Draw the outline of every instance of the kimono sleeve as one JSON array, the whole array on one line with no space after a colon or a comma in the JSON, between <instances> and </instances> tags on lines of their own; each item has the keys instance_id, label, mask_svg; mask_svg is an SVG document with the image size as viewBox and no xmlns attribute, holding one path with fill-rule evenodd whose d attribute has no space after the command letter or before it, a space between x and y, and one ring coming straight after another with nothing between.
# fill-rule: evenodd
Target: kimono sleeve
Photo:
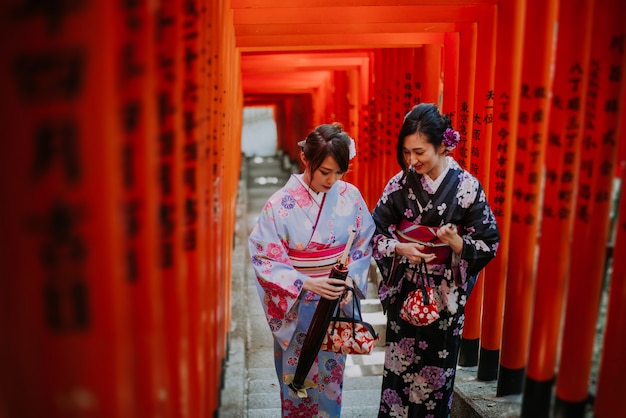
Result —
<instances>
[{"instance_id":1,"label":"kimono sleeve","mask_svg":"<svg viewBox=\"0 0 626 418\"><path fill-rule=\"evenodd\" d=\"M464 243L459 264L462 282L476 275L495 257L500 240L500 236L496 221L488 203L482 185L475 178L468 176L467 181L462 181L457 193L458 202L462 206L468 205L463 221L463 232L462 236ZM474 194L475 198L468 202L466 196Z\"/></svg>"},{"instance_id":2,"label":"kimono sleeve","mask_svg":"<svg viewBox=\"0 0 626 418\"><path fill-rule=\"evenodd\" d=\"M357 192L356 203L356 226L357 231L350 253L350 262L348 266L349 275L357 286L364 296L367 291L367 276L369 269L372 252L372 245L371 241L375 228L374 222L365 202L359 192Z\"/></svg>"},{"instance_id":3,"label":"kimono sleeve","mask_svg":"<svg viewBox=\"0 0 626 418\"><path fill-rule=\"evenodd\" d=\"M288 256L289 241L285 226L285 219L277 214L270 199L263 209L249 237L248 242L252 265L255 271L258 292L271 330L278 342L284 347L288 345L296 326L297 309L294 309L299 299L303 284L307 277L294 268Z\"/></svg>"},{"instance_id":4,"label":"kimono sleeve","mask_svg":"<svg viewBox=\"0 0 626 418\"><path fill-rule=\"evenodd\" d=\"M400 172L388 182L372 214L376 227L372 241L373 245L373 257L378 265L384 278L388 276L395 258L395 246L398 242L395 232L396 225L400 222L401 216L396 206L395 200L402 197L402 187L399 181Z\"/></svg>"}]
</instances>

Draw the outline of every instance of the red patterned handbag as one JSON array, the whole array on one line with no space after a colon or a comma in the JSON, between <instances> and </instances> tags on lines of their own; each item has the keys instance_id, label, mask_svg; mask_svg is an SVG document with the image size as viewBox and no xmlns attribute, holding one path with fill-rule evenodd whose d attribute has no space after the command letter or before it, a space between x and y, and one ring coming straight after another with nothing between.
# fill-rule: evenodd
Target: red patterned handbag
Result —
<instances>
[{"instance_id":1,"label":"red patterned handbag","mask_svg":"<svg viewBox=\"0 0 626 418\"><path fill-rule=\"evenodd\" d=\"M420 281L416 285L416 289L410 292L407 297L403 302L400 312L400 317L405 321L415 326L423 326L428 325L439 319L439 313L434 295L434 289L424 282L428 277L428 270L425 262L423 258L419 268L420 274Z\"/></svg>"},{"instance_id":2,"label":"red patterned handbag","mask_svg":"<svg viewBox=\"0 0 626 418\"><path fill-rule=\"evenodd\" d=\"M320 350L331 352L336 352L346 354L369 354L380 339L372 325L362 320L360 302L353 289L348 288L353 294L353 308L352 317L346 317L341 315L341 310L338 305L329 325ZM355 314L355 308L358 313L358 318Z\"/></svg>"}]
</instances>

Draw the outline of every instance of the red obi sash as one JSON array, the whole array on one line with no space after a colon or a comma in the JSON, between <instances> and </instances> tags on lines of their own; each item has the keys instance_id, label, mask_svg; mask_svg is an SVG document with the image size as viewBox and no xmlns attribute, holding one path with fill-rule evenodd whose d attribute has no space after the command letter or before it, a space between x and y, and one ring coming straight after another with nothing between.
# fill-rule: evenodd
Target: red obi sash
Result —
<instances>
[{"instance_id":1,"label":"red obi sash","mask_svg":"<svg viewBox=\"0 0 626 418\"><path fill-rule=\"evenodd\" d=\"M396 234L400 242L407 243L417 243L425 246L425 248L421 251L428 254L435 254L436 258L432 263L440 264L444 264L451 255L452 251L448 244L446 244L440 241L436 234L439 227L435 227L420 225L414 223L403 219L398 226L396 230Z\"/></svg>"},{"instance_id":2,"label":"red obi sash","mask_svg":"<svg viewBox=\"0 0 626 418\"><path fill-rule=\"evenodd\" d=\"M347 244L342 245L323 249L317 249L309 248L302 250L289 249L288 254L292 264L297 270L311 277L327 277L333 266L337 263Z\"/></svg>"}]
</instances>

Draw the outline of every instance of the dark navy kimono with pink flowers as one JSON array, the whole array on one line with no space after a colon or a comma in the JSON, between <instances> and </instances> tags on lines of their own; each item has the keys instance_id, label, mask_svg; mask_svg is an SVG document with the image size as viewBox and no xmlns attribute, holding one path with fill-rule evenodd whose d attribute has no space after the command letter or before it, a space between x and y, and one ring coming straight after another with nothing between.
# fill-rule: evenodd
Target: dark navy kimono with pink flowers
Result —
<instances>
[{"instance_id":1,"label":"dark navy kimono with pink flowers","mask_svg":"<svg viewBox=\"0 0 626 418\"><path fill-rule=\"evenodd\" d=\"M455 373L464 321L464 308L478 274L496 254L500 236L496 223L482 187L478 180L458 165L451 157L447 157L448 168L438 184L427 177L410 170L396 174L387 184L372 214L377 227L373 240L373 255L383 276L378 295L387 315L386 351L379 417L417 417L421 418L450 417ZM410 265L404 257L396 256L395 247L398 242L406 242L396 228L410 224L437 228L449 223L455 224L463 240L463 248L460 256L452 253L444 259L439 258L428 264L428 277L424 278L433 287L441 318L428 326L413 326L399 317L401 304L420 275L413 275L416 266Z\"/></svg>"}]
</instances>

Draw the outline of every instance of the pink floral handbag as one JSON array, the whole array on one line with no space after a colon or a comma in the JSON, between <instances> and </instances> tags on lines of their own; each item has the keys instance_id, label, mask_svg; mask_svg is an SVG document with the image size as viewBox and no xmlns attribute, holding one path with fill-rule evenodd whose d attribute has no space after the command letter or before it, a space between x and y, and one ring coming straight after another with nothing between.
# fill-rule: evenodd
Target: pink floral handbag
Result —
<instances>
[{"instance_id":1,"label":"pink floral handbag","mask_svg":"<svg viewBox=\"0 0 626 418\"><path fill-rule=\"evenodd\" d=\"M400 318L414 326L423 326L431 324L440 317L436 302L434 295L434 289L424 282L428 276L428 270L425 262L423 258L419 268L421 279L415 290L411 291L403 302L400 312Z\"/></svg>"},{"instance_id":2,"label":"pink floral handbag","mask_svg":"<svg viewBox=\"0 0 626 418\"><path fill-rule=\"evenodd\" d=\"M372 325L362 320L360 302L353 289L349 288L353 293L353 310L352 317L346 317L341 315L341 311L338 306L329 325L320 349L324 351L335 352L346 354L369 354L376 345L380 338L375 331ZM358 313L358 319L355 315L355 306Z\"/></svg>"}]
</instances>

